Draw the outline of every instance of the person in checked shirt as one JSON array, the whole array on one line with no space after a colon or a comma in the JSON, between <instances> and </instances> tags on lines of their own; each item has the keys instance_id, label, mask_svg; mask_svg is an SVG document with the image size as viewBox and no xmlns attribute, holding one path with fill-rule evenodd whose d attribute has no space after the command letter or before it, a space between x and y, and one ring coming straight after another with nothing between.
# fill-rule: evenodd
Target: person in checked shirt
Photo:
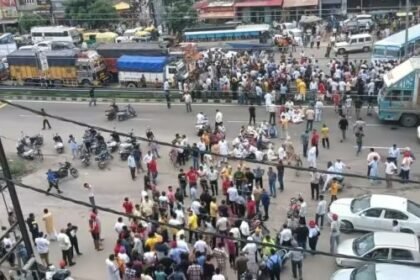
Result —
<instances>
[{"instance_id":1,"label":"person in checked shirt","mask_svg":"<svg viewBox=\"0 0 420 280\"><path fill-rule=\"evenodd\" d=\"M188 265L187 274L189 280L202 280L203 272L203 270L196 260L194 260L192 264L189 267Z\"/></svg>"}]
</instances>

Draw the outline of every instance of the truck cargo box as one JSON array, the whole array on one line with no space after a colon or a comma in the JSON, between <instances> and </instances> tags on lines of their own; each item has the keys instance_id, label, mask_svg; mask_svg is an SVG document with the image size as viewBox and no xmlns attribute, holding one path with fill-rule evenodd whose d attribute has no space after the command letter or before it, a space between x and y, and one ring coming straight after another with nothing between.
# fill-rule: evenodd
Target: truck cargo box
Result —
<instances>
[{"instance_id":1,"label":"truck cargo box","mask_svg":"<svg viewBox=\"0 0 420 280\"><path fill-rule=\"evenodd\" d=\"M73 50L59 50L55 51L48 51L44 52L47 58L48 63L49 67L57 66L66 67L72 67L76 65L77 56L78 56L77 52Z\"/></svg>"},{"instance_id":2,"label":"truck cargo box","mask_svg":"<svg viewBox=\"0 0 420 280\"><path fill-rule=\"evenodd\" d=\"M38 65L37 58L35 52L32 50L17 50L7 55L7 61L10 67L12 65L21 66L33 66L37 67Z\"/></svg>"},{"instance_id":3,"label":"truck cargo box","mask_svg":"<svg viewBox=\"0 0 420 280\"><path fill-rule=\"evenodd\" d=\"M117 67L119 71L134 72L140 72L157 73L164 72L164 70L168 60L167 57L162 56L160 57L136 56L132 56L124 55L117 60Z\"/></svg>"},{"instance_id":4,"label":"truck cargo box","mask_svg":"<svg viewBox=\"0 0 420 280\"><path fill-rule=\"evenodd\" d=\"M110 58L117 59L124 55L129 55L152 56L164 56L168 55L168 49L162 47L157 43L112 43L108 44L102 44L98 46L96 50L102 57L106 58Z\"/></svg>"}]
</instances>

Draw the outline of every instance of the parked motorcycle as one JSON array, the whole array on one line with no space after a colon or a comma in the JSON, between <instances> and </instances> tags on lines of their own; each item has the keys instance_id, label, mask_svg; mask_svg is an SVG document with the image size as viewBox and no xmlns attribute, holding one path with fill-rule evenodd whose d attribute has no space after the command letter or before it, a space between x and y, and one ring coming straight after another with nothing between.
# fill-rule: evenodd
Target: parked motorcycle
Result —
<instances>
[{"instance_id":1,"label":"parked motorcycle","mask_svg":"<svg viewBox=\"0 0 420 280\"><path fill-rule=\"evenodd\" d=\"M39 138L33 137L31 140L31 137L26 136L22 136L18 141L16 145L17 153L17 155L23 158L23 159L32 160L37 159L42 161L43 159L43 155L40 146L42 145L38 144L43 142L44 141L39 141Z\"/></svg>"},{"instance_id":2,"label":"parked motorcycle","mask_svg":"<svg viewBox=\"0 0 420 280\"><path fill-rule=\"evenodd\" d=\"M130 118L133 118L137 116L137 114L134 108L129 104L126 106L125 106L124 110L118 111L117 113L117 117L118 121L122 121L126 120Z\"/></svg>"},{"instance_id":3,"label":"parked motorcycle","mask_svg":"<svg viewBox=\"0 0 420 280\"><path fill-rule=\"evenodd\" d=\"M120 146L119 152L121 160L125 161L133 150L136 143L136 139L133 136L133 131L130 132L130 137L125 140L124 142L120 143L119 148Z\"/></svg>"},{"instance_id":4,"label":"parked motorcycle","mask_svg":"<svg viewBox=\"0 0 420 280\"><path fill-rule=\"evenodd\" d=\"M61 137L61 136L58 135L58 132L54 137L53 135L54 147L55 149L58 154L60 154L64 152L64 146L63 141Z\"/></svg>"},{"instance_id":5,"label":"parked motorcycle","mask_svg":"<svg viewBox=\"0 0 420 280\"><path fill-rule=\"evenodd\" d=\"M90 154L87 150L83 150L81 154L80 152L80 158L83 166L86 167L90 165L90 159L91 155Z\"/></svg>"},{"instance_id":6,"label":"parked motorcycle","mask_svg":"<svg viewBox=\"0 0 420 280\"><path fill-rule=\"evenodd\" d=\"M71 163L66 161L65 163L58 163L60 164L60 168L56 171L53 171L56 175L58 179L61 179L66 177L70 174L73 178L77 178L79 175L78 171L76 168L72 167Z\"/></svg>"},{"instance_id":7,"label":"parked motorcycle","mask_svg":"<svg viewBox=\"0 0 420 280\"><path fill-rule=\"evenodd\" d=\"M113 159L113 157L107 149L105 149L96 157L95 158L95 162L96 160L98 162L98 166L100 169L104 169L109 161Z\"/></svg>"}]
</instances>

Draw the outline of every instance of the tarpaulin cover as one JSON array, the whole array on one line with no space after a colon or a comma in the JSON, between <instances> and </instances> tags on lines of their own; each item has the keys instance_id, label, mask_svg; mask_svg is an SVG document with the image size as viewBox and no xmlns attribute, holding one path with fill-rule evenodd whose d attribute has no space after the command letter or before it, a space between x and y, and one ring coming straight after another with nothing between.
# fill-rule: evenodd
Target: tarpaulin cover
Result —
<instances>
[{"instance_id":1,"label":"tarpaulin cover","mask_svg":"<svg viewBox=\"0 0 420 280\"><path fill-rule=\"evenodd\" d=\"M10 66L14 65L25 66L38 66L36 54L33 50L17 50L7 55L7 61Z\"/></svg>"},{"instance_id":2,"label":"tarpaulin cover","mask_svg":"<svg viewBox=\"0 0 420 280\"><path fill-rule=\"evenodd\" d=\"M122 55L117 61L117 67L119 71L143 72L147 72L156 73L163 72L164 68L167 63L167 57L161 56L157 57L139 56L134 56Z\"/></svg>"}]
</instances>

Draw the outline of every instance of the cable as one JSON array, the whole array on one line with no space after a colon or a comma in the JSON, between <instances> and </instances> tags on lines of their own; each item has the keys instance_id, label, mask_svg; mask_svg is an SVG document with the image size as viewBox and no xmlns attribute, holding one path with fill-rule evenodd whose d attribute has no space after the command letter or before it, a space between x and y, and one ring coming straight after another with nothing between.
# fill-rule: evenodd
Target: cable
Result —
<instances>
[{"instance_id":1,"label":"cable","mask_svg":"<svg viewBox=\"0 0 420 280\"><path fill-rule=\"evenodd\" d=\"M93 128L99 131L109 133L115 133L121 136L129 138L134 138L143 142L153 142L159 145L174 148L179 148L179 147L170 143L156 140L150 141L146 138L128 134L105 128L62 117L53 115L46 113L18 104L12 102L4 99L0 99L0 102L6 103L11 106L45 117L49 117L55 119L65 122L88 128ZM255 160L238 158L231 156L227 156L215 153L207 152L205 153L207 154L222 158L226 158L229 160L240 161L252 163L259 165L265 165L275 167L278 165L276 163L264 162L260 162ZM372 179L371 177L354 173L343 173L319 169L316 171L323 174L339 175L344 177L348 177L364 179ZM294 170L311 172L314 171L310 168L287 165L283 165L285 169L290 169ZM402 182L402 180L392 178L388 179L384 177L375 177L375 179L380 181L389 180L397 182ZM420 181L412 180L408 180L407 183L420 184Z\"/></svg>"},{"instance_id":2,"label":"cable","mask_svg":"<svg viewBox=\"0 0 420 280\"><path fill-rule=\"evenodd\" d=\"M101 211L133 219L140 220L145 222L179 230L183 230L186 232L194 233L211 236L217 238L222 238L247 243L254 243L266 247L271 247L280 250L286 250L299 251L307 253L312 253L329 257L353 259L366 262L383 263L406 265L420 267L420 263L388 260L373 260L368 258L338 254L333 254L323 251L313 251L304 249L300 249L276 245L261 242L253 241L252 242L244 239L238 239L216 233L212 233L200 230L192 230L185 227L172 225L154 220L136 216L127 214L123 212L107 207L95 205L95 208ZM12 180L0 177L0 179L10 182L22 188L51 196L75 204L87 207L92 209L92 205L86 202L65 196L57 194L48 193L47 191Z\"/></svg>"}]
</instances>

